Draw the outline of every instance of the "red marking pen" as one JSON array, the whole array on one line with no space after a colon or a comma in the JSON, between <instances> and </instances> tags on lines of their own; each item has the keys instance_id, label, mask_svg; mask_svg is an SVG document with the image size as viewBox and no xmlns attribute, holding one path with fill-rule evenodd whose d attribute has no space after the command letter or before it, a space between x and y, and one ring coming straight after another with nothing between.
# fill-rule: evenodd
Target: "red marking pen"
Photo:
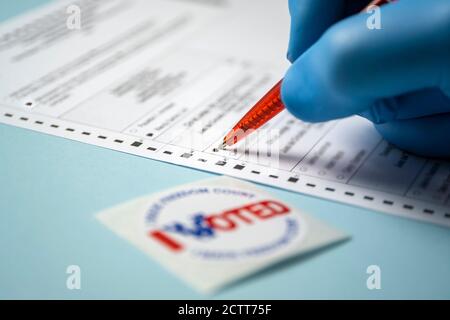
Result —
<instances>
[{"instance_id":1,"label":"red marking pen","mask_svg":"<svg viewBox=\"0 0 450 320\"><path fill-rule=\"evenodd\" d=\"M223 149L227 146L231 146L244 138L259 128L285 109L285 107L281 99L281 94L280 92L282 80L280 80L277 84L256 103L233 128L223 139L223 143L219 148ZM394 1L392 0L373 0L363 11L375 5L379 6Z\"/></svg>"}]
</instances>

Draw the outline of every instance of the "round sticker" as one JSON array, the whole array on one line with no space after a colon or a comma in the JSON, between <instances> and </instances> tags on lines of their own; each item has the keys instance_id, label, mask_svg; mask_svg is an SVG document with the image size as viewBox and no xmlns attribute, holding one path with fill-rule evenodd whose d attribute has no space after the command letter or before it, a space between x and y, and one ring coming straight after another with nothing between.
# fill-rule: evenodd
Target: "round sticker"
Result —
<instances>
[{"instance_id":1,"label":"round sticker","mask_svg":"<svg viewBox=\"0 0 450 320\"><path fill-rule=\"evenodd\" d=\"M280 254L299 244L305 237L307 230L306 223L297 212L285 203L254 191L235 187L205 186L195 186L169 193L162 196L152 203L145 212L145 233L164 248L174 254L187 255L197 259L208 260L255 259Z\"/></svg>"}]
</instances>

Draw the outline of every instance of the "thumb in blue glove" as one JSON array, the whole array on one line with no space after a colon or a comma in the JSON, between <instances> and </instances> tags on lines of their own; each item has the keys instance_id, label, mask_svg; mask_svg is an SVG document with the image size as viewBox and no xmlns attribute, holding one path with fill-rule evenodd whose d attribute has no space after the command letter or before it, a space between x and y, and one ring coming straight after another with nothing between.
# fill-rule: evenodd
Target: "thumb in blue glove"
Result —
<instances>
[{"instance_id":1,"label":"thumb in blue glove","mask_svg":"<svg viewBox=\"0 0 450 320\"><path fill-rule=\"evenodd\" d=\"M285 76L282 87L282 98L288 110L303 121L318 122L341 118L357 114L365 117L373 122L380 133L385 139L403 149L420 155L450 158L450 0L401 0L381 7L381 29L369 29L367 25L368 14L354 14L366 6L369 1L333 0L290 0L291 30L288 57L293 64Z\"/></svg>"}]
</instances>

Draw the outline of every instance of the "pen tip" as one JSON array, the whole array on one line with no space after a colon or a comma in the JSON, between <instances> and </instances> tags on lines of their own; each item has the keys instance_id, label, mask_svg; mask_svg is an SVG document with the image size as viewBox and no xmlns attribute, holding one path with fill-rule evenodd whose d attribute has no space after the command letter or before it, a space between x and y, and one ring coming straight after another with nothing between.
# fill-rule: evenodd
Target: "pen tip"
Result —
<instances>
[{"instance_id":1,"label":"pen tip","mask_svg":"<svg viewBox=\"0 0 450 320\"><path fill-rule=\"evenodd\" d=\"M227 143L224 141L218 145L216 149L219 150L225 150L227 146Z\"/></svg>"}]
</instances>

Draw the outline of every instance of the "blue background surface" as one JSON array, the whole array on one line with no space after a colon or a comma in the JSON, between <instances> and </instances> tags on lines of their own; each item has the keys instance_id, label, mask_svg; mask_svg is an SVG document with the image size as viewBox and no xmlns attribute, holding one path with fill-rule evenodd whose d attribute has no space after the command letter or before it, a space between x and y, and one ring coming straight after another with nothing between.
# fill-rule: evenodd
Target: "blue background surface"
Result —
<instances>
[{"instance_id":1,"label":"blue background surface","mask_svg":"<svg viewBox=\"0 0 450 320\"><path fill-rule=\"evenodd\" d=\"M86 298L163 299L204 299L208 297L197 293L157 263L101 225L95 218L96 212L134 197L212 176L206 173L5 125L0 126L0 298L75 299ZM262 187L274 195L292 203L307 212L351 234L352 240L318 253L299 258L240 282L211 297L219 299L267 299L352 298L369 299L392 298L450 298L450 230L439 227L267 187ZM0 21L47 1L0 1ZM366 286L366 267L373 264L379 265L382 273L381 290L368 290ZM73 264L81 266L81 290L67 290L66 285L66 267Z\"/></svg>"}]
</instances>

